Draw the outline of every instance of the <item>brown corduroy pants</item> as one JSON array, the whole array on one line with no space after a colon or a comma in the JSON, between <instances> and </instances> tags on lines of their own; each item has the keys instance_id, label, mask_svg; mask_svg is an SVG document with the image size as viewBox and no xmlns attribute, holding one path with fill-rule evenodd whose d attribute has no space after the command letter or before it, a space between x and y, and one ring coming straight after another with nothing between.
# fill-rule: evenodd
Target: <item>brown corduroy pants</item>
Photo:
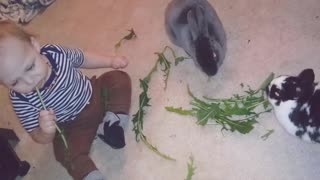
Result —
<instances>
[{"instance_id":1,"label":"brown corduroy pants","mask_svg":"<svg viewBox=\"0 0 320 180\"><path fill-rule=\"evenodd\" d=\"M90 102L74 120L63 124L58 124L63 130L69 147L67 151L57 131L57 134L53 142L55 156L57 161L61 163L67 170L70 175L76 180L81 180L90 172L97 169L94 163L89 156L91 145L96 135L97 129L103 118L106 111L119 112L128 114L129 112L131 101L131 80L127 73L120 71L110 71L102 75L97 79L94 77L90 80L93 88L93 92L91 97Z\"/></svg>"}]
</instances>

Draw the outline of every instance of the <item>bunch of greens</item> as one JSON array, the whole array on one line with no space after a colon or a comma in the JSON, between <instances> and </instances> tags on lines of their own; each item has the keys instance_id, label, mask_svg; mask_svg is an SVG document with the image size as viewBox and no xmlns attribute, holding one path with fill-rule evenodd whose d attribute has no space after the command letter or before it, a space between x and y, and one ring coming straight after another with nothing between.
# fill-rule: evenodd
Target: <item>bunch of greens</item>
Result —
<instances>
[{"instance_id":1,"label":"bunch of greens","mask_svg":"<svg viewBox=\"0 0 320 180\"><path fill-rule=\"evenodd\" d=\"M130 40L136 38L137 36L132 27L129 31L128 29L129 33L129 34L120 39L120 41L119 42L115 44L115 48L118 49L121 45L122 41L126 40Z\"/></svg>"},{"instance_id":2,"label":"bunch of greens","mask_svg":"<svg viewBox=\"0 0 320 180\"><path fill-rule=\"evenodd\" d=\"M222 99L216 99L212 98L204 97L204 99L200 99L194 96L188 88L188 92L192 99L191 104L193 109L187 110L180 108L166 107L167 112L168 111L177 113L181 115L186 115L193 116L197 118L197 124L204 126L208 124L213 124L212 121L214 121L214 124L222 125L222 130L227 130L232 132L237 131L243 134L249 133L254 127L252 126L257 122L257 118L263 113L272 111L268 101L264 97L264 91L275 75L272 73L257 90L252 90L248 85L248 90L245 91L245 95L241 96L237 94L230 98ZM256 108L261 107L261 105L263 110L256 112ZM243 84L240 85L243 87Z\"/></svg>"},{"instance_id":3,"label":"bunch of greens","mask_svg":"<svg viewBox=\"0 0 320 180\"><path fill-rule=\"evenodd\" d=\"M148 95L149 83L151 79L152 74L157 71L159 65L161 66L161 70L164 74L164 80L165 84L164 89L166 89L169 76L170 73L171 63L165 55L165 54L168 49L170 50L175 61L179 60L181 61L185 58L183 57L176 57L176 56L173 50L168 46L167 45L161 53L157 52L155 53L158 57L157 61L152 69L144 79L140 79L140 86L143 90L139 96L139 108L137 112L133 115L133 120L132 118L133 126L134 124L133 131L135 132L136 138L137 143L141 140L146 146L157 154L164 158L168 160L176 160L169 156L162 153L158 151L158 149L150 143L148 141L146 136L144 135L143 130L144 116L146 112L145 113L145 108L151 106L149 102L150 102L151 98Z\"/></svg>"},{"instance_id":4,"label":"bunch of greens","mask_svg":"<svg viewBox=\"0 0 320 180\"><path fill-rule=\"evenodd\" d=\"M196 173L194 173L196 168L194 165L194 160L193 156L190 156L189 159L190 160L187 165L188 169L188 173L186 179L184 180L192 180L192 176Z\"/></svg>"}]
</instances>

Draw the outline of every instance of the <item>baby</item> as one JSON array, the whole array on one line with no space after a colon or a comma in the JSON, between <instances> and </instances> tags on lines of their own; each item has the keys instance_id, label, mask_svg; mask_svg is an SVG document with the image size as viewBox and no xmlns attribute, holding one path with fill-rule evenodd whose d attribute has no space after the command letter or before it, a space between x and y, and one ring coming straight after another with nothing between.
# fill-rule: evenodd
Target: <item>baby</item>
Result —
<instances>
[{"instance_id":1,"label":"baby","mask_svg":"<svg viewBox=\"0 0 320 180\"><path fill-rule=\"evenodd\" d=\"M112 147L117 149L125 146L124 132L123 128L128 123L131 100L131 80L127 73L117 70L106 72L99 77L90 79L81 73L80 68L112 68L116 69L124 68L128 65L128 61L125 57L111 56L101 56L75 49L67 48L62 46L49 44L41 47L36 39L13 23L8 21L0 22L0 83L10 89L10 97L13 107L22 125L31 136L34 141L44 144L53 142L55 157L67 170L74 179L95 180L101 180L105 179L89 156L90 147L97 133L100 138ZM56 128L56 124L63 130L68 146L67 153L63 142ZM40 99L36 92L38 88L47 109L43 109Z\"/></svg>"}]
</instances>

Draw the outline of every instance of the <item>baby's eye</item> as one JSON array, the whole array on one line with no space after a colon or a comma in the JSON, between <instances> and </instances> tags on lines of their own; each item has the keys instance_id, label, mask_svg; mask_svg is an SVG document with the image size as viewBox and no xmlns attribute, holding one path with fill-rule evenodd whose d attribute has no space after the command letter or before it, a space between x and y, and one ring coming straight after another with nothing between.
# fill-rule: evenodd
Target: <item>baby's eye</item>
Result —
<instances>
[{"instance_id":1,"label":"baby's eye","mask_svg":"<svg viewBox=\"0 0 320 180\"><path fill-rule=\"evenodd\" d=\"M35 65L34 63L25 70L28 71L29 71L33 69Z\"/></svg>"},{"instance_id":2,"label":"baby's eye","mask_svg":"<svg viewBox=\"0 0 320 180\"><path fill-rule=\"evenodd\" d=\"M15 81L10 85L13 87L17 85L18 81L17 80Z\"/></svg>"}]
</instances>

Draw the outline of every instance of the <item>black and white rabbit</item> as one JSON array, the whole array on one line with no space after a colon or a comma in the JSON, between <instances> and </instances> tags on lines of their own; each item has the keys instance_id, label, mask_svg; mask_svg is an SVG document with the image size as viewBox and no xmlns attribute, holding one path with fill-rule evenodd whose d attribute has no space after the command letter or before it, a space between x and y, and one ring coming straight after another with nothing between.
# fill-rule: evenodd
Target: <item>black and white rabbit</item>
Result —
<instances>
[{"instance_id":1,"label":"black and white rabbit","mask_svg":"<svg viewBox=\"0 0 320 180\"><path fill-rule=\"evenodd\" d=\"M280 123L285 129L289 133L300 138L305 141L314 142L320 142L320 85L314 82L315 77L314 73L312 69L305 69L297 76L280 76L274 79L268 86L266 90L267 96L270 103L272 104L276 117Z\"/></svg>"},{"instance_id":2,"label":"black and white rabbit","mask_svg":"<svg viewBox=\"0 0 320 180\"><path fill-rule=\"evenodd\" d=\"M216 12L207 0L174 0L168 4L165 14L165 23L166 31L172 43L184 49L186 52L195 62L208 76L212 76L216 74L225 57L226 51L226 35L222 24Z\"/></svg>"}]
</instances>

